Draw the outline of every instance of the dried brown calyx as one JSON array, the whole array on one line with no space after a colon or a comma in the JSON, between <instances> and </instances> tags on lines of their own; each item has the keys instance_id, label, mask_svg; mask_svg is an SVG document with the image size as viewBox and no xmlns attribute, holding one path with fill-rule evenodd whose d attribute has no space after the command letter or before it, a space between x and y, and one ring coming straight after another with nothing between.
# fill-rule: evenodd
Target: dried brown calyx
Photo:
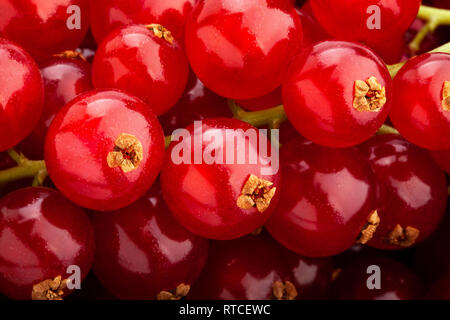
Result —
<instances>
[{"instance_id":1,"label":"dried brown calyx","mask_svg":"<svg viewBox=\"0 0 450 320\"><path fill-rule=\"evenodd\" d=\"M272 293L275 299L278 300L293 300L297 297L298 293L294 285L289 281L282 282L280 281L275 281L272 285Z\"/></svg>"},{"instance_id":2,"label":"dried brown calyx","mask_svg":"<svg viewBox=\"0 0 450 320\"><path fill-rule=\"evenodd\" d=\"M390 232L387 238L388 243L390 244L399 246L404 247L409 247L414 244L418 237L419 237L420 232L421 231L413 227L407 226L409 227L403 228L401 225L397 224L394 229Z\"/></svg>"},{"instance_id":3,"label":"dried brown calyx","mask_svg":"<svg viewBox=\"0 0 450 320\"><path fill-rule=\"evenodd\" d=\"M443 86L442 101L442 107L444 111L450 111L450 81L445 81Z\"/></svg>"},{"instance_id":4,"label":"dried brown calyx","mask_svg":"<svg viewBox=\"0 0 450 320\"><path fill-rule=\"evenodd\" d=\"M67 50L58 54L54 54L55 57L62 57L71 59L80 60L87 62L87 59L79 52L71 50Z\"/></svg>"},{"instance_id":5,"label":"dried brown calyx","mask_svg":"<svg viewBox=\"0 0 450 320\"><path fill-rule=\"evenodd\" d=\"M262 233L263 229L262 225L261 227L258 228L254 230L251 234L253 236L258 236Z\"/></svg>"},{"instance_id":6,"label":"dried brown calyx","mask_svg":"<svg viewBox=\"0 0 450 320\"><path fill-rule=\"evenodd\" d=\"M146 25L146 28L154 33L156 37L160 38L165 40L171 44L173 44L174 40L174 39L170 31L165 28L161 25L157 24L148 24L150 25Z\"/></svg>"},{"instance_id":7,"label":"dried brown calyx","mask_svg":"<svg viewBox=\"0 0 450 320\"><path fill-rule=\"evenodd\" d=\"M113 151L109 152L107 156L107 162L109 167L112 168L120 167L122 171L126 173L137 169L139 165L143 158L143 148L141 143L135 136L130 134L122 133L117 137Z\"/></svg>"},{"instance_id":8,"label":"dried brown calyx","mask_svg":"<svg viewBox=\"0 0 450 320\"><path fill-rule=\"evenodd\" d=\"M372 239L373 235L375 232L380 223L380 219L376 210L374 210L371 214L366 224L361 231L360 235L357 241L355 242L358 244L365 244L370 240Z\"/></svg>"},{"instance_id":9,"label":"dried brown calyx","mask_svg":"<svg viewBox=\"0 0 450 320\"><path fill-rule=\"evenodd\" d=\"M48 279L41 282L33 286L31 296L32 300L63 300L62 297L64 293L64 290L67 286L68 279L62 280L62 276L58 276L53 279Z\"/></svg>"},{"instance_id":10,"label":"dried brown calyx","mask_svg":"<svg viewBox=\"0 0 450 320\"><path fill-rule=\"evenodd\" d=\"M385 87L382 86L375 77L371 77L365 81L359 80L355 80L355 91L353 103L353 107L357 110L361 112L378 112L385 105L387 100Z\"/></svg>"},{"instance_id":11,"label":"dried brown calyx","mask_svg":"<svg viewBox=\"0 0 450 320\"><path fill-rule=\"evenodd\" d=\"M179 284L176 289L171 292L169 291L161 291L161 292L157 294L157 300L179 300L183 298L184 297L186 297L190 290L190 285L183 284Z\"/></svg>"},{"instance_id":12,"label":"dried brown calyx","mask_svg":"<svg viewBox=\"0 0 450 320\"><path fill-rule=\"evenodd\" d=\"M264 212L269 206L271 201L275 194L276 190L272 182L259 178L254 175L250 175L244 186L241 191L241 195L237 198L237 207L244 209L250 209L256 207L259 212Z\"/></svg>"}]
</instances>

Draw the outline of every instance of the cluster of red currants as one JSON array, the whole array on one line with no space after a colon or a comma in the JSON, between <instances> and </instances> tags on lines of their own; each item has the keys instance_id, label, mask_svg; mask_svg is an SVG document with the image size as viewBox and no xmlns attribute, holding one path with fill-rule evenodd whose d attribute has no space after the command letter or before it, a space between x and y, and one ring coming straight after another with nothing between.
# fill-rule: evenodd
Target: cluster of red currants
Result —
<instances>
[{"instance_id":1,"label":"cluster of red currants","mask_svg":"<svg viewBox=\"0 0 450 320\"><path fill-rule=\"evenodd\" d=\"M0 194L0 293L12 299L59 300L76 290L98 280L111 298L175 300L187 299L416 299L424 297L424 286L435 281L434 266L450 279L450 258L441 259L440 243L450 242L445 216L448 194L446 173L450 173L450 45L401 62L407 54L404 37L420 10L450 17L448 10L421 6L421 0L374 1L362 0L128 0L0 0ZM367 266L379 266L383 288L374 291L367 288ZM450 296L450 280L444 280L428 296L441 299ZM221 155L232 162L196 161L199 154ZM258 128L281 129L279 142L272 135L261 135ZM81 290L71 296L98 299L102 294ZM402 255L416 255L413 271ZM184 128L184 139L174 139L173 130ZM212 136L226 137L215 142L205 138Z\"/></svg>"}]
</instances>

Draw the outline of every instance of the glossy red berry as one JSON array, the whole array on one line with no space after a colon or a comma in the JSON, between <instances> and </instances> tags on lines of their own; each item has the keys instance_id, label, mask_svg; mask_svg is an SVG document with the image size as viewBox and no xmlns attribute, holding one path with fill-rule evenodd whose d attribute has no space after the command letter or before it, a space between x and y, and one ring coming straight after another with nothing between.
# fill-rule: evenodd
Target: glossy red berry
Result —
<instances>
[{"instance_id":1,"label":"glossy red berry","mask_svg":"<svg viewBox=\"0 0 450 320\"><path fill-rule=\"evenodd\" d=\"M424 294L423 287L423 283L416 273L403 263L379 254L362 254L347 261L338 267L339 272L336 279L332 285L333 297L340 300L416 300L422 298Z\"/></svg>"},{"instance_id":2,"label":"glossy red berry","mask_svg":"<svg viewBox=\"0 0 450 320\"><path fill-rule=\"evenodd\" d=\"M307 1L301 8L297 8L297 12L300 18L302 24L303 30L303 37L302 46L306 47L324 40L331 39L331 37L322 27L318 22L313 13L311 6L310 1Z\"/></svg>"},{"instance_id":3,"label":"glossy red berry","mask_svg":"<svg viewBox=\"0 0 450 320\"><path fill-rule=\"evenodd\" d=\"M197 3L186 25L186 49L191 66L196 74L207 87L221 96L236 99L250 99L266 95L280 86L286 75L290 63L295 55L299 52L302 38L302 29L300 20L292 4L284 0L240 0L231 2L224 0L204 0Z\"/></svg>"},{"instance_id":4,"label":"glossy red berry","mask_svg":"<svg viewBox=\"0 0 450 320\"><path fill-rule=\"evenodd\" d=\"M403 137L415 144L424 148L435 150L443 150L450 149L450 54L442 53L434 53L423 55L408 61L395 77L394 82L394 88L395 92L394 101L394 105L390 114L390 118Z\"/></svg>"},{"instance_id":5,"label":"glossy red berry","mask_svg":"<svg viewBox=\"0 0 450 320\"><path fill-rule=\"evenodd\" d=\"M193 72L190 72L187 86L183 95L174 107L172 108L166 113L160 116L159 119L166 135L171 135L174 130L186 127L191 124L196 120L203 120L209 118L228 117L232 117L232 115L226 99L217 95L205 87L201 81L197 78Z\"/></svg>"},{"instance_id":6,"label":"glossy red berry","mask_svg":"<svg viewBox=\"0 0 450 320\"><path fill-rule=\"evenodd\" d=\"M282 191L279 203L275 211L266 224L267 229L274 238L287 248L302 255L312 257L323 257L336 255L350 248L357 240L363 228L372 216L377 204L377 185L369 164L364 155L354 148L338 149L328 149L299 138L289 142L282 147L280 156L283 175Z\"/></svg>"},{"instance_id":7,"label":"glossy red berry","mask_svg":"<svg viewBox=\"0 0 450 320\"><path fill-rule=\"evenodd\" d=\"M445 176L431 158L428 152L413 145L397 135L380 135L373 138L364 144L360 146L360 150L364 153L369 160L376 175L380 188L380 198L378 204L377 211L381 221L368 245L383 249L401 249L410 247L419 243L425 239L436 230L441 221L445 211L447 199L447 188Z\"/></svg>"},{"instance_id":8,"label":"glossy red berry","mask_svg":"<svg viewBox=\"0 0 450 320\"><path fill-rule=\"evenodd\" d=\"M117 88L132 93L151 106L157 115L161 115L174 106L184 92L188 78L189 67L183 50L164 27L157 25L147 26L134 25L118 29L110 34L100 45L95 56L93 66L93 80L95 88Z\"/></svg>"},{"instance_id":9,"label":"glossy red berry","mask_svg":"<svg viewBox=\"0 0 450 320\"><path fill-rule=\"evenodd\" d=\"M392 81L385 65L381 59L367 47L349 42L325 41L311 47L297 57L291 68L292 72L289 77L283 85L283 101L287 116L296 129L304 136L315 143L330 147L344 147L356 145L370 138L384 123L391 107L391 93Z\"/></svg>"},{"instance_id":10,"label":"glossy red berry","mask_svg":"<svg viewBox=\"0 0 450 320\"><path fill-rule=\"evenodd\" d=\"M15 44L7 40L0 38L0 141L0 151L4 151L14 146L26 137L33 129L38 122L42 112L44 95L42 79L38 68L30 56L21 48Z\"/></svg>"},{"instance_id":11,"label":"glossy red berry","mask_svg":"<svg viewBox=\"0 0 450 320\"><path fill-rule=\"evenodd\" d=\"M182 297L173 291L181 285L192 285L201 271L207 258L208 248L208 241L192 234L182 227L171 215L161 196L159 185L155 185L145 196L130 206L114 212L97 213L93 220L95 231L97 251L94 266L95 274L108 291L121 299L170 299L160 295L164 290L168 295L171 291L175 297Z\"/></svg>"},{"instance_id":12,"label":"glossy red berry","mask_svg":"<svg viewBox=\"0 0 450 320\"><path fill-rule=\"evenodd\" d=\"M364 0L311 0L310 2L315 16L326 31L339 40L356 41L365 43L369 45L376 43L380 43L396 35L400 35L404 33L415 19L421 4L421 0L382 0L378 1Z\"/></svg>"},{"instance_id":13,"label":"glossy red berry","mask_svg":"<svg viewBox=\"0 0 450 320\"><path fill-rule=\"evenodd\" d=\"M97 43L100 43L110 32L119 27L131 24L146 24L157 23L162 25L171 31L177 41L181 43L184 41L184 28L186 20L197 0L130 0L126 1L118 0L96 0L91 3L91 27Z\"/></svg>"},{"instance_id":14,"label":"glossy red berry","mask_svg":"<svg viewBox=\"0 0 450 320\"><path fill-rule=\"evenodd\" d=\"M236 103L241 107L247 110L252 111L258 111L282 105L281 91L281 87L280 87L268 94L262 97L255 98L246 100L236 100Z\"/></svg>"},{"instance_id":15,"label":"glossy red berry","mask_svg":"<svg viewBox=\"0 0 450 320\"><path fill-rule=\"evenodd\" d=\"M88 29L89 23L88 19L89 15L89 0L84 0L0 0L0 35L20 44L23 47L36 59L41 60L49 57L53 54L59 53L66 50L72 50L76 49L83 39Z\"/></svg>"},{"instance_id":16,"label":"glossy red berry","mask_svg":"<svg viewBox=\"0 0 450 320\"><path fill-rule=\"evenodd\" d=\"M92 263L94 252L94 239L92 227L88 217L83 210L71 203L58 192L47 188L27 188L15 191L0 200L0 291L11 298L19 299L51 300L60 298L70 292L68 288L64 289L60 281L65 280L74 274L68 267L73 266L79 267L81 281L87 275ZM53 289L49 287L50 283L56 285Z\"/></svg>"},{"instance_id":17,"label":"glossy red berry","mask_svg":"<svg viewBox=\"0 0 450 320\"><path fill-rule=\"evenodd\" d=\"M266 147L270 155L271 146L266 136L258 131L255 127L236 119L218 118L205 120L196 126L192 125L169 147L161 174L161 181L164 198L175 217L191 232L207 238L219 240L228 240L241 237L252 232L263 224L274 210L279 198L280 175L276 161L276 150L272 150L272 161L267 161L262 148Z\"/></svg>"},{"instance_id":18,"label":"glossy red berry","mask_svg":"<svg viewBox=\"0 0 450 320\"><path fill-rule=\"evenodd\" d=\"M446 172L450 175L450 149L446 150L438 151L431 151L430 153L433 158L435 161L440 167L440 168Z\"/></svg>"},{"instance_id":19,"label":"glossy red berry","mask_svg":"<svg viewBox=\"0 0 450 320\"><path fill-rule=\"evenodd\" d=\"M81 206L95 210L115 210L129 205L142 196L155 180L161 167L164 155L164 136L160 125L150 107L137 98L115 90L97 90L80 95L69 103L57 114L50 127L46 139L45 158L49 174L56 187L71 200Z\"/></svg>"},{"instance_id":20,"label":"glossy red berry","mask_svg":"<svg viewBox=\"0 0 450 320\"><path fill-rule=\"evenodd\" d=\"M262 234L258 236L250 236L230 241L218 241L212 242L207 263L198 281L193 287L191 299L214 300L256 300L281 299L285 300L302 299L320 299L327 296L331 279L332 269L331 261L327 259L314 259L301 257L283 248L266 235ZM260 260L264 256L264 262Z\"/></svg>"},{"instance_id":21,"label":"glossy red berry","mask_svg":"<svg viewBox=\"0 0 450 320\"><path fill-rule=\"evenodd\" d=\"M44 83L45 101L42 115L37 125L32 133L22 142L18 148L21 151L29 158L38 160L44 158L44 147L47 131L54 117L64 105L77 96L82 93L92 90L91 67L87 62L68 58L54 57L39 65Z\"/></svg>"}]
</instances>

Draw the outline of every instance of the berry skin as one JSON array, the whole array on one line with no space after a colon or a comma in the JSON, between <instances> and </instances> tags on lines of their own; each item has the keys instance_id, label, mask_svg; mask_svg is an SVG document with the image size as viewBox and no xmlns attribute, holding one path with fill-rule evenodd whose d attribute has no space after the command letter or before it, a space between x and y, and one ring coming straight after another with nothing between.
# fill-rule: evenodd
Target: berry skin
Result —
<instances>
[{"instance_id":1,"label":"berry skin","mask_svg":"<svg viewBox=\"0 0 450 320\"><path fill-rule=\"evenodd\" d=\"M205 87L201 81L197 78L193 72L190 72L187 86L183 95L174 107L170 109L167 113L159 117L159 119L166 135L171 135L173 131L180 128L184 128L191 124L196 120L203 120L209 118L228 117L232 117L232 113L229 109L228 104L226 99L217 95Z\"/></svg>"},{"instance_id":2,"label":"berry skin","mask_svg":"<svg viewBox=\"0 0 450 320\"><path fill-rule=\"evenodd\" d=\"M353 146L369 139L384 123L391 107L391 93L392 81L386 67L380 58L365 46L347 42L333 41L325 41L310 47L299 56L291 67L292 72L284 84L282 91L284 105L288 118L296 129L304 136L315 143L330 147L344 147Z\"/></svg>"},{"instance_id":3,"label":"berry skin","mask_svg":"<svg viewBox=\"0 0 450 320\"><path fill-rule=\"evenodd\" d=\"M93 66L93 80L95 88L116 88L126 91L135 95L151 106L157 115L163 114L176 104L183 93L187 83L189 68L183 50L168 32L137 25L133 25L118 29L108 35L100 45L95 56Z\"/></svg>"},{"instance_id":4,"label":"berry skin","mask_svg":"<svg viewBox=\"0 0 450 320\"><path fill-rule=\"evenodd\" d=\"M54 57L39 65L44 83L44 89L45 95L43 113L37 125L32 133L22 142L18 148L21 151L29 158L37 160L44 158L44 147L47 131L53 119L61 108L72 99L84 92L92 90L91 69L90 65L86 62L68 58Z\"/></svg>"},{"instance_id":5,"label":"berry skin","mask_svg":"<svg viewBox=\"0 0 450 320\"><path fill-rule=\"evenodd\" d=\"M97 43L100 43L110 32L119 27L131 24L144 24L157 23L162 25L171 31L177 41L181 43L184 41L184 27L186 20L192 9L196 0L129 0L125 1L119 0L96 0L91 3L91 27Z\"/></svg>"},{"instance_id":6,"label":"berry skin","mask_svg":"<svg viewBox=\"0 0 450 320\"><path fill-rule=\"evenodd\" d=\"M173 218L163 200L159 186L155 184L145 196L130 206L114 212L96 213L93 220L95 231L97 251L94 266L95 274L108 291L121 299L156 299L158 294L162 291L170 292L182 284L190 285L194 283L202 269L206 260L208 252L208 241L192 234L185 229Z\"/></svg>"},{"instance_id":7,"label":"berry skin","mask_svg":"<svg viewBox=\"0 0 450 320\"><path fill-rule=\"evenodd\" d=\"M441 278L432 285L428 292L426 296L426 300L450 300L450 274L447 274Z\"/></svg>"},{"instance_id":8,"label":"berry skin","mask_svg":"<svg viewBox=\"0 0 450 320\"><path fill-rule=\"evenodd\" d=\"M309 257L324 257L336 255L350 248L357 240L361 231L366 224L376 208L377 192L377 185L369 164L362 154L356 148L336 149L330 149L316 145L302 138L298 138L289 142L282 147L280 156L283 175L282 191L279 203L275 211L266 224L267 229L272 236L285 247L299 254Z\"/></svg>"},{"instance_id":9,"label":"berry skin","mask_svg":"<svg viewBox=\"0 0 450 320\"><path fill-rule=\"evenodd\" d=\"M241 0L235 1L231 4L226 0L206 0L198 1L186 25L186 35L185 39L187 55L192 68L201 81L210 89L220 95L228 98L244 100L264 96L279 87L286 76L290 62L300 50L302 35L301 23L293 5L287 1L281 0Z\"/></svg>"},{"instance_id":10,"label":"berry skin","mask_svg":"<svg viewBox=\"0 0 450 320\"><path fill-rule=\"evenodd\" d=\"M377 211L381 221L373 237L368 243L368 245L385 250L402 249L418 244L436 230L441 221L445 211L447 199L447 189L445 176L426 151L415 146L406 141L398 135L378 135L359 147L369 160L376 175L380 188L380 197Z\"/></svg>"},{"instance_id":11,"label":"berry skin","mask_svg":"<svg viewBox=\"0 0 450 320\"><path fill-rule=\"evenodd\" d=\"M263 234L258 236L250 236L230 241L215 241L211 243L210 254L206 265L192 291L191 299L222 300L260 300L279 299L279 296L275 297L274 287L279 281L282 285L290 281L296 292L284 292L292 299L320 299L327 296L332 272L331 260L325 259L312 259L299 256L287 250L272 240L269 236ZM288 300L287 295L282 300ZM260 260L264 256L264 263Z\"/></svg>"},{"instance_id":12,"label":"berry skin","mask_svg":"<svg viewBox=\"0 0 450 320\"><path fill-rule=\"evenodd\" d=\"M303 29L303 40L302 44L304 48L308 46L324 40L331 39L331 37L322 27L318 22L314 16L311 6L310 1L307 1L301 8L297 8L296 10L301 20L302 25Z\"/></svg>"},{"instance_id":13,"label":"berry skin","mask_svg":"<svg viewBox=\"0 0 450 320\"><path fill-rule=\"evenodd\" d=\"M271 150L271 144L264 135L259 138L259 131L254 127L237 119L217 118L204 120L201 124L201 129L194 130L194 125L187 127L189 134L181 138L180 142L173 142L168 149L161 175L161 182L164 198L170 209L179 222L192 232L204 237L217 240L229 240L241 237L248 234L263 225L274 209L278 201L280 180L280 173L275 163L264 163L262 153L258 150L258 146L267 146L267 151ZM209 156L215 154L216 159L222 160L223 165L210 161ZM227 161L227 152L234 152L233 161ZM198 147L196 154L202 156L201 161L195 160L194 153ZM178 157L182 152L183 158L180 164ZM253 133L257 139L248 139ZM211 139L211 135L219 137Z\"/></svg>"},{"instance_id":14,"label":"berry skin","mask_svg":"<svg viewBox=\"0 0 450 320\"><path fill-rule=\"evenodd\" d=\"M84 211L67 200L58 192L51 189L38 187L21 189L11 193L0 200L0 291L13 299L43 299L47 300L51 298L51 289L46 297L41 295L44 291L34 286L46 280L52 280L59 276L64 280L70 277L74 273L68 273L67 268L73 265L80 267L82 280L87 275L92 263L94 252L94 237L92 227L88 217ZM71 290L65 289L64 295L68 294ZM59 295L54 295L52 299L59 299Z\"/></svg>"},{"instance_id":15,"label":"berry skin","mask_svg":"<svg viewBox=\"0 0 450 320\"><path fill-rule=\"evenodd\" d=\"M161 167L164 155L164 136L160 125L150 107L134 97L116 90L97 90L82 94L70 102L57 114L50 127L46 138L45 159L50 177L57 188L72 201L83 207L95 210L114 210L127 206L142 196L155 180Z\"/></svg>"},{"instance_id":16,"label":"berry skin","mask_svg":"<svg viewBox=\"0 0 450 320\"><path fill-rule=\"evenodd\" d=\"M311 0L310 3L312 7L314 15L327 32L338 40L342 40L362 42L370 45L375 44L379 44L394 36L399 36L407 30L416 17L422 0L381 0L377 1L365 0ZM379 22L379 28L375 27L369 27L377 22ZM369 10L371 6L375 7L379 14L375 11Z\"/></svg>"},{"instance_id":17,"label":"berry skin","mask_svg":"<svg viewBox=\"0 0 450 320\"><path fill-rule=\"evenodd\" d=\"M0 35L13 41L19 44L37 60L42 60L63 51L76 49L82 41L88 30L89 0L0 0ZM70 29L66 26L68 22L73 23L71 17L74 13L67 13L70 6L78 6L80 9L80 28Z\"/></svg>"},{"instance_id":18,"label":"berry skin","mask_svg":"<svg viewBox=\"0 0 450 320\"><path fill-rule=\"evenodd\" d=\"M281 87L264 96L247 100L236 100L236 103L241 107L247 110L252 111L258 111L282 105L281 91Z\"/></svg>"},{"instance_id":19,"label":"berry skin","mask_svg":"<svg viewBox=\"0 0 450 320\"><path fill-rule=\"evenodd\" d=\"M394 79L394 88L395 92L394 105L390 114L390 118L403 137L415 144L424 148L435 150L443 150L450 149L450 54L442 53L433 53L431 54L425 54L410 60L405 65L399 72Z\"/></svg>"},{"instance_id":20,"label":"berry skin","mask_svg":"<svg viewBox=\"0 0 450 320\"><path fill-rule=\"evenodd\" d=\"M446 150L438 151L431 151L430 153L433 158L435 161L440 167L440 168L446 172L450 175L450 149Z\"/></svg>"},{"instance_id":21,"label":"berry skin","mask_svg":"<svg viewBox=\"0 0 450 320\"><path fill-rule=\"evenodd\" d=\"M26 137L33 129L37 123L42 112L44 95L42 78L38 68L30 56L21 48L12 42L5 39L0 38L0 141L0 151L4 151L14 146Z\"/></svg>"}]
</instances>

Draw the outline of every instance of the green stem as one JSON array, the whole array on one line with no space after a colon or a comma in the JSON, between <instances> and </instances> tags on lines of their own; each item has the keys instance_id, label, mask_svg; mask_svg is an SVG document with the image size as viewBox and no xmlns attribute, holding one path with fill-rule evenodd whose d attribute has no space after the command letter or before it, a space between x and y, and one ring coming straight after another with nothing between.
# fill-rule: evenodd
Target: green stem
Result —
<instances>
[{"instance_id":1,"label":"green stem","mask_svg":"<svg viewBox=\"0 0 450 320\"><path fill-rule=\"evenodd\" d=\"M256 127L269 126L274 122L280 124L287 119L284 109L282 105L272 108L259 111L248 112L239 107L234 100L228 100L229 107L235 118L248 123Z\"/></svg>"},{"instance_id":2,"label":"green stem","mask_svg":"<svg viewBox=\"0 0 450 320\"><path fill-rule=\"evenodd\" d=\"M46 166L44 160L34 161L30 160L21 153L17 152L13 149L8 150L8 154L18 165L15 167L3 170L0 170L0 185L6 185L7 183L27 178L34 178L33 182L33 186L41 186L46 178L47 174Z\"/></svg>"},{"instance_id":3,"label":"green stem","mask_svg":"<svg viewBox=\"0 0 450 320\"><path fill-rule=\"evenodd\" d=\"M388 125L384 125L378 130L377 134L379 135L386 134L399 134L399 132L394 128Z\"/></svg>"}]
</instances>

